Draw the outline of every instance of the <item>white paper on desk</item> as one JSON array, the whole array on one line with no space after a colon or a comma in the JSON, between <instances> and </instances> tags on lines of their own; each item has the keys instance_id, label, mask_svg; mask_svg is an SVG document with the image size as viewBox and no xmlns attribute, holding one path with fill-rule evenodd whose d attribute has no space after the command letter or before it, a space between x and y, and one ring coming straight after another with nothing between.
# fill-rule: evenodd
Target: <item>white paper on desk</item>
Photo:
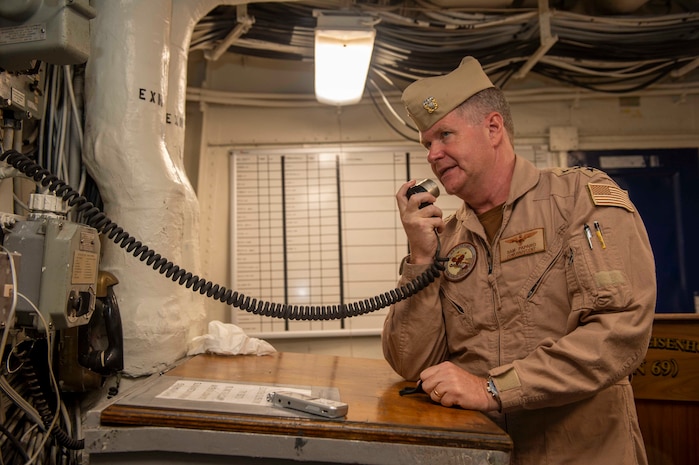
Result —
<instances>
[{"instance_id":1,"label":"white paper on desk","mask_svg":"<svg viewBox=\"0 0 699 465\"><path fill-rule=\"evenodd\" d=\"M194 411L209 411L239 414L268 415L296 417L305 415L298 411L276 407L273 403L264 401L268 393L280 391L291 391L303 394L340 401L340 394L338 388L325 386L314 386L295 384L280 384L252 383L237 379L232 381L184 377L158 374L154 375L133 387L116 400L116 405L123 405L161 409L176 409ZM256 406L254 402L262 402Z\"/></svg>"},{"instance_id":2,"label":"white paper on desk","mask_svg":"<svg viewBox=\"0 0 699 465\"><path fill-rule=\"evenodd\" d=\"M156 398L189 401L216 402L251 405L269 405L268 395L280 389L279 387L259 385L212 382L197 380L178 380L168 388L156 396ZM291 391L311 395L311 389L288 388L284 386L283 391Z\"/></svg>"},{"instance_id":3,"label":"white paper on desk","mask_svg":"<svg viewBox=\"0 0 699 465\"><path fill-rule=\"evenodd\" d=\"M241 355L246 354L267 355L276 352L273 346L264 340L247 336L243 330L238 326L231 324L225 324L219 321L214 320L209 323L208 328L209 334L196 337L190 341L189 348L187 355L194 355L204 353L211 353L225 355Z\"/></svg>"}]
</instances>

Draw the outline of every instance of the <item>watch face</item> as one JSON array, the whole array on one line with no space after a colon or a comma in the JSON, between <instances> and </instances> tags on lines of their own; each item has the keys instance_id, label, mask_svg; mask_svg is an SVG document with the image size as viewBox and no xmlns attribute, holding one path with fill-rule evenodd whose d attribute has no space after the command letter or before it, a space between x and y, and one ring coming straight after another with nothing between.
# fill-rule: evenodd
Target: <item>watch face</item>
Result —
<instances>
[{"instance_id":1,"label":"watch face","mask_svg":"<svg viewBox=\"0 0 699 465\"><path fill-rule=\"evenodd\" d=\"M463 279L472 271L475 266L477 256L475 247L471 243L465 242L454 246L447 256L448 259L444 273L444 276L451 281L459 281Z\"/></svg>"}]
</instances>

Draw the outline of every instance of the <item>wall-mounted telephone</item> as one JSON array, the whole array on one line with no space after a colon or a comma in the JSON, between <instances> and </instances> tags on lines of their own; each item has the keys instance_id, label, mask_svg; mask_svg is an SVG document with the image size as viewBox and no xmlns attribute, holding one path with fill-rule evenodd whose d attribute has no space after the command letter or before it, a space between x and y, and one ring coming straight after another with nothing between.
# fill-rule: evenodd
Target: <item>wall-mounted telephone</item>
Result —
<instances>
[{"instance_id":1,"label":"wall-mounted telephone","mask_svg":"<svg viewBox=\"0 0 699 465\"><path fill-rule=\"evenodd\" d=\"M40 331L61 330L60 370L62 385L65 390L82 391L86 384L83 378L91 375L71 366L76 359L81 366L101 375L113 374L123 369L123 341L120 314L112 286L118 282L112 274L99 271L100 242L97 229L67 220L67 209L57 196L35 193L30 196L28 217L15 217L3 227L3 248L16 255L16 285L24 298L17 301L14 310L14 324L25 330L32 328ZM3 322L7 320L7 312L3 312Z\"/></svg>"},{"instance_id":2,"label":"wall-mounted telephone","mask_svg":"<svg viewBox=\"0 0 699 465\"><path fill-rule=\"evenodd\" d=\"M193 291L256 315L295 320L332 320L353 317L376 311L408 298L424 289L437 278L445 268L443 264L447 259L440 257L441 247L437 236L438 245L432 265L424 272L412 281L402 286L370 298L346 304L316 306L292 305L263 301L226 288L191 273L173 263L136 239L111 220L100 210L70 186L23 154L13 149L0 154L0 161L5 161L67 202L70 207L74 207L84 218L84 222L129 252L147 265L173 281L185 286ZM436 198L440 193L435 181L426 179L413 186L408 193L409 197L417 192L431 192Z\"/></svg>"}]
</instances>

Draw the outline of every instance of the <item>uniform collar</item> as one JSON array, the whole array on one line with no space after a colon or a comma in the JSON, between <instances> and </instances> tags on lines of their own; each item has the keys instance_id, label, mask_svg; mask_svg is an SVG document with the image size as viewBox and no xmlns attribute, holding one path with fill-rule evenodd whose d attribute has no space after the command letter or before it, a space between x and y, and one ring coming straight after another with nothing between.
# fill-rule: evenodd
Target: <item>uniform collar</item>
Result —
<instances>
[{"instance_id":1,"label":"uniform collar","mask_svg":"<svg viewBox=\"0 0 699 465\"><path fill-rule=\"evenodd\" d=\"M511 183L510 190L506 204L510 205L511 204L531 189L538 183L540 176L540 170L528 160L516 154L513 176Z\"/></svg>"},{"instance_id":2,"label":"uniform collar","mask_svg":"<svg viewBox=\"0 0 699 465\"><path fill-rule=\"evenodd\" d=\"M518 155L515 155L515 166L506 205L510 205L531 189L538 183L540 176L540 170L528 160ZM464 221L471 216L476 217L475 213L470 207L463 203L456 213L457 219Z\"/></svg>"}]
</instances>

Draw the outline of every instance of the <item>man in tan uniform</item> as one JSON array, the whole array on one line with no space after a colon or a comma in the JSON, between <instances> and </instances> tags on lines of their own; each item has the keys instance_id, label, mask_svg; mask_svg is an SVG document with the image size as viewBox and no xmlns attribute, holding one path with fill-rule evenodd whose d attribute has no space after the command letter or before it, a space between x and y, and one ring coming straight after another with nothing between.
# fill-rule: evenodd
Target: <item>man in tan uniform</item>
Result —
<instances>
[{"instance_id":1,"label":"man in tan uniform","mask_svg":"<svg viewBox=\"0 0 699 465\"><path fill-rule=\"evenodd\" d=\"M540 170L513 152L513 120L501 90L495 88L475 59L466 56L459 67L448 75L418 80L403 92L403 102L420 132L421 143L428 149L427 160L448 193L460 197L465 204L445 221L437 205L419 206L436 200L428 191L406 196L414 180L402 186L395 196L411 250L403 265L400 285L406 284L428 268L438 250L447 258L445 272L423 291L392 306L384 326L382 340L385 357L397 373L410 380L418 380L435 403L484 411L511 435L514 444L513 463L537 465L558 464L643 464L647 462L637 419L629 376L644 358L651 332L656 296L654 260L643 222L628 196L607 174L593 168L564 168Z\"/></svg>"}]
</instances>

